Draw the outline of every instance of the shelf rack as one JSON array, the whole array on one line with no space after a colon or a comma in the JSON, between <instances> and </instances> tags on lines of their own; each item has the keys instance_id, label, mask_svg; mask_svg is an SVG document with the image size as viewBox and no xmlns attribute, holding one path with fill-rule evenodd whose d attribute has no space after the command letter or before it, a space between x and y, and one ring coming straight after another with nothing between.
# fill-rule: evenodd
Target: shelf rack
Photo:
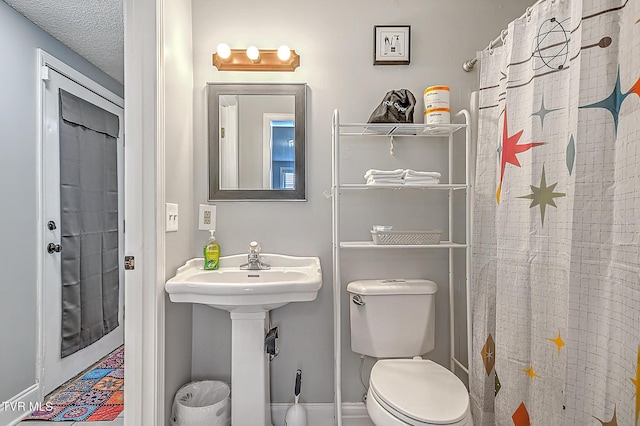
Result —
<instances>
[{"instance_id":1,"label":"shelf rack","mask_svg":"<svg viewBox=\"0 0 640 426\"><path fill-rule=\"evenodd\" d=\"M449 250L449 281L450 367L452 371L457 367L469 374L468 368L455 357L455 335L454 318L455 314L454 293L453 258L454 250L465 250L466 286L467 366L471 366L471 338L472 334L470 309L471 245L471 208L472 192L470 170L470 142L471 138L470 117L468 111L462 110L454 116L454 120L463 118L464 122L444 125L369 123L341 123L339 111L335 109L332 119L332 187L329 195L332 200L334 326L335 417L337 426L342 426L342 381L341 308L341 294L342 290L340 254L342 249L379 250L417 249L430 250ZM370 241L342 241L340 235L341 193L345 191L449 191L449 200L448 211L449 215L448 240L435 245L377 245ZM418 186L378 186L350 183L340 183L340 163L341 137L351 137L384 137L390 139L390 153L393 155L394 137L413 138L448 138L448 183L442 184ZM461 184L453 184L453 137L455 132L465 129L465 182ZM465 243L453 243L453 202L452 191L465 191Z\"/></svg>"}]
</instances>

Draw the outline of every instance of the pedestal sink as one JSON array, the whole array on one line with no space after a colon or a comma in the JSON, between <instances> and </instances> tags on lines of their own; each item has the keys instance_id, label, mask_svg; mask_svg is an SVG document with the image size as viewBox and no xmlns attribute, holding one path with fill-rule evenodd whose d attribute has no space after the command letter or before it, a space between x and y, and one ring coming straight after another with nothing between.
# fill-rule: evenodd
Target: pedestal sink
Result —
<instances>
[{"instance_id":1,"label":"pedestal sink","mask_svg":"<svg viewBox=\"0 0 640 426\"><path fill-rule=\"evenodd\" d=\"M172 302L199 303L229 311L232 322L232 372L231 376L232 402L232 426L271 426L269 380L269 356L265 351L265 334L268 327L268 312L291 302L313 301L322 285L322 275L319 257L302 257L274 254L260 254L260 261L271 266L268 270L244 270L239 267L247 262L247 254L220 257L220 269L213 271L203 270L203 258L191 259L178 269L176 276L167 281L165 288Z\"/></svg>"}]
</instances>

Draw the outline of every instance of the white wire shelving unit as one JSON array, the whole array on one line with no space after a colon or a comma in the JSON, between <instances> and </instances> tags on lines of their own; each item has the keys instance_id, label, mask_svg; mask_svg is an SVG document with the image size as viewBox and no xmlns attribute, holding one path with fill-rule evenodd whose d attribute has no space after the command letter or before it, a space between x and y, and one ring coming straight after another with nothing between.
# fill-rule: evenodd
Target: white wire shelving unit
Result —
<instances>
[{"instance_id":1,"label":"white wire shelving unit","mask_svg":"<svg viewBox=\"0 0 640 426\"><path fill-rule=\"evenodd\" d=\"M334 312L334 345L335 417L337 426L342 426L342 388L341 299L342 287L340 258L342 250L398 250L423 249L448 250L449 272L450 369L454 371L456 367L469 374L471 355L471 317L470 313L471 241L471 208L472 192L470 170L471 151L470 146L471 137L470 118L468 111L462 110L454 116L454 121L463 120L463 122L444 125L400 124L341 123L339 111L335 109L332 120L332 185L330 193L332 200L333 278ZM448 218L448 232L447 239L439 244L417 245L401 244L397 245L375 244L371 241L342 241L340 228L341 198L345 194L359 191L449 191ZM448 183L420 186L374 186L363 184L341 183L341 137L386 137L390 144L390 154L393 155L395 137L400 136L404 138L448 138ZM465 272L467 367L456 357L456 340L454 322L455 315L454 250L465 250ZM465 191L465 233L464 240L459 242L454 241L453 232L453 191ZM465 181L461 183L453 183L454 166L454 134L464 129L465 134Z\"/></svg>"}]
</instances>

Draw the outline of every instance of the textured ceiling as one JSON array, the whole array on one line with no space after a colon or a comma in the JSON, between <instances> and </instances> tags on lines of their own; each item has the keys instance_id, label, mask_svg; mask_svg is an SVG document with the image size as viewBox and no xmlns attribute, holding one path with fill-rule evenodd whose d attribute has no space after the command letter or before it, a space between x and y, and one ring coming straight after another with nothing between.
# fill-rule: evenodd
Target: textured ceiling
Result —
<instances>
[{"instance_id":1,"label":"textured ceiling","mask_svg":"<svg viewBox=\"0 0 640 426\"><path fill-rule=\"evenodd\" d=\"M124 47L123 0L3 0L8 4L45 31L82 56L119 82L123 84L124 76Z\"/></svg>"}]
</instances>

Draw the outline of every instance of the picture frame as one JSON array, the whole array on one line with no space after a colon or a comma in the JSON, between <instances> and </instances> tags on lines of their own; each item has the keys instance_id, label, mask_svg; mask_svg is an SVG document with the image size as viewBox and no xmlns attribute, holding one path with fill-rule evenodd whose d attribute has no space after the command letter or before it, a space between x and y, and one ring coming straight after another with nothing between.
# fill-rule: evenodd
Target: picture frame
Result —
<instances>
[{"instance_id":1,"label":"picture frame","mask_svg":"<svg viewBox=\"0 0 640 426\"><path fill-rule=\"evenodd\" d=\"M411 46L410 41L411 25L374 25L374 65L410 65L410 50Z\"/></svg>"}]
</instances>

